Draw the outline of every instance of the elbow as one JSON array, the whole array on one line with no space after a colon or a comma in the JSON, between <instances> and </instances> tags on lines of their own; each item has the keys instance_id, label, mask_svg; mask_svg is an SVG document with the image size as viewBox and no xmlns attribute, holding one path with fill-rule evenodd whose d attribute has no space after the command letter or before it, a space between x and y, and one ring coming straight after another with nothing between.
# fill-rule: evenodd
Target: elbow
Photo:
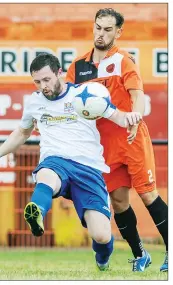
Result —
<instances>
[{"instance_id":1,"label":"elbow","mask_svg":"<svg viewBox=\"0 0 173 285\"><path fill-rule=\"evenodd\" d=\"M24 129L19 127L20 136L21 136L24 141L26 141L30 136L33 128L28 129Z\"/></svg>"}]
</instances>

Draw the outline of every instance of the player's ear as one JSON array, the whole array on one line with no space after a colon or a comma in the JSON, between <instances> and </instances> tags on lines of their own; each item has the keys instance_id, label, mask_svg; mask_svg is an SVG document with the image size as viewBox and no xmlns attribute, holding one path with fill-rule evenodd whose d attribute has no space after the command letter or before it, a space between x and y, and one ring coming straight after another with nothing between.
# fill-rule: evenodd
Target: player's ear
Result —
<instances>
[{"instance_id":1,"label":"player's ear","mask_svg":"<svg viewBox=\"0 0 173 285\"><path fill-rule=\"evenodd\" d=\"M116 32L115 38L118 39L121 35L123 31L123 30L122 26L121 28L118 28Z\"/></svg>"},{"instance_id":2,"label":"player's ear","mask_svg":"<svg viewBox=\"0 0 173 285\"><path fill-rule=\"evenodd\" d=\"M63 74L62 68L59 68L58 72L58 76L62 76L62 72Z\"/></svg>"},{"instance_id":3,"label":"player's ear","mask_svg":"<svg viewBox=\"0 0 173 285\"><path fill-rule=\"evenodd\" d=\"M93 29L93 35L95 33L96 25L94 22Z\"/></svg>"}]
</instances>

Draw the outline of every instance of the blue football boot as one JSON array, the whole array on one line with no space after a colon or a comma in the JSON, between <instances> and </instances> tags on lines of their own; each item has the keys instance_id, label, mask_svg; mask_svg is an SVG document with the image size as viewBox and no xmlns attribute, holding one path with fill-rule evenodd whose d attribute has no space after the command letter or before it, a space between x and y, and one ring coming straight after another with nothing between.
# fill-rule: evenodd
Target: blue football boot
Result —
<instances>
[{"instance_id":1,"label":"blue football boot","mask_svg":"<svg viewBox=\"0 0 173 285\"><path fill-rule=\"evenodd\" d=\"M152 263L150 254L145 250L143 252L143 256L135 259L131 259L130 258L129 263L133 263L132 271L135 272L142 272Z\"/></svg>"},{"instance_id":2,"label":"blue football boot","mask_svg":"<svg viewBox=\"0 0 173 285\"><path fill-rule=\"evenodd\" d=\"M98 259L98 255L96 252L96 255L95 255L97 267L98 267L100 271L107 271L109 268L109 257L107 257L105 258L105 262L102 263L98 262L97 257Z\"/></svg>"},{"instance_id":3,"label":"blue football boot","mask_svg":"<svg viewBox=\"0 0 173 285\"><path fill-rule=\"evenodd\" d=\"M168 252L165 253L165 258L164 262L160 268L160 271L163 272L167 272L168 270Z\"/></svg>"}]
</instances>

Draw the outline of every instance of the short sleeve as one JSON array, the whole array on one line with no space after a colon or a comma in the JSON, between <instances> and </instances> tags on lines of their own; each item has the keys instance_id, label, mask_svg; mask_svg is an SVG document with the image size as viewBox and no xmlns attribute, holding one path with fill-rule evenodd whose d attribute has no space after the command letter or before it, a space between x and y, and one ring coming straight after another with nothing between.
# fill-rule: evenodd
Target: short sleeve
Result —
<instances>
[{"instance_id":1,"label":"short sleeve","mask_svg":"<svg viewBox=\"0 0 173 285\"><path fill-rule=\"evenodd\" d=\"M26 104L26 106L24 108L22 117L20 122L20 126L24 129L28 129L32 127L33 125L33 119L30 109L31 111L31 108L29 104Z\"/></svg>"},{"instance_id":2,"label":"short sleeve","mask_svg":"<svg viewBox=\"0 0 173 285\"><path fill-rule=\"evenodd\" d=\"M143 85L139 71L139 70L136 64L135 63L134 59L129 54L129 57L127 56L124 57L122 61L122 67L121 65L122 71L122 78L124 86L126 90L132 89L139 90L143 90Z\"/></svg>"}]
</instances>

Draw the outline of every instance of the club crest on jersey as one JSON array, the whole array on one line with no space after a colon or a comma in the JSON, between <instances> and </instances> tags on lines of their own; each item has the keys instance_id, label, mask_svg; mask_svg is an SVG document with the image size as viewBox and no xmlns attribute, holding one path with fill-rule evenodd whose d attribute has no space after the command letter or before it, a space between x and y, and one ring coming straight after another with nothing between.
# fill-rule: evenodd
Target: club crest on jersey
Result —
<instances>
[{"instance_id":1,"label":"club crest on jersey","mask_svg":"<svg viewBox=\"0 0 173 285\"><path fill-rule=\"evenodd\" d=\"M115 64L113 63L111 64L106 67L106 71L109 73L112 73L113 72L115 68Z\"/></svg>"},{"instance_id":2,"label":"club crest on jersey","mask_svg":"<svg viewBox=\"0 0 173 285\"><path fill-rule=\"evenodd\" d=\"M65 113L69 113L73 111L74 111L74 109L71 102L66 102L68 103L64 103L64 111Z\"/></svg>"}]
</instances>

